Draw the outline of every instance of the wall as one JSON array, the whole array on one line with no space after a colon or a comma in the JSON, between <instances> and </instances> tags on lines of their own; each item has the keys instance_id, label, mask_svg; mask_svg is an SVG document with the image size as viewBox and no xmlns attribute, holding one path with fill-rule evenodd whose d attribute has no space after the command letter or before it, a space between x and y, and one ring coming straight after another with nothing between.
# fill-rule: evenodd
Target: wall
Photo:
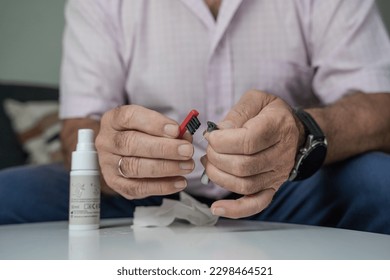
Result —
<instances>
[{"instance_id":1,"label":"wall","mask_svg":"<svg viewBox=\"0 0 390 280\"><path fill-rule=\"evenodd\" d=\"M59 80L59 69L61 53L61 41L64 23L63 10L65 0L0 0L0 81L11 81L28 82L51 85L57 85Z\"/></svg>"},{"instance_id":2,"label":"wall","mask_svg":"<svg viewBox=\"0 0 390 280\"><path fill-rule=\"evenodd\" d=\"M0 0L0 81L10 81L31 82L40 84L57 85L59 80L59 71L61 52L61 40L64 22L63 15L63 7L66 0ZM390 0L378 0L379 7L384 16L384 20L390 30Z\"/></svg>"},{"instance_id":3,"label":"wall","mask_svg":"<svg viewBox=\"0 0 390 280\"><path fill-rule=\"evenodd\" d=\"M386 25L388 30L390 31L390 1L388 0L377 0L377 3L382 14L382 16L383 20Z\"/></svg>"}]
</instances>

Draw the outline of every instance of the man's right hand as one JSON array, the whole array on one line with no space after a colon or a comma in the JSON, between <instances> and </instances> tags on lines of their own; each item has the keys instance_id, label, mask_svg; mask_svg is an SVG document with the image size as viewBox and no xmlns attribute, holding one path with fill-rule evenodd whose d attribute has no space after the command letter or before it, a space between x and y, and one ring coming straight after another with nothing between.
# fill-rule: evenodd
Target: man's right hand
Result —
<instances>
[{"instance_id":1,"label":"man's right hand","mask_svg":"<svg viewBox=\"0 0 390 280\"><path fill-rule=\"evenodd\" d=\"M194 168L194 162L192 158L194 150L191 139L176 139L179 134L179 124L157 112L135 105L126 105L111 110L103 115L100 125L100 131L95 141L102 173L108 186L118 193L128 199L135 199L155 195L163 195L175 193L185 188L187 183L183 175L189 174ZM124 176L121 175L118 169L118 163L123 156L120 167Z\"/></svg>"}]
</instances>

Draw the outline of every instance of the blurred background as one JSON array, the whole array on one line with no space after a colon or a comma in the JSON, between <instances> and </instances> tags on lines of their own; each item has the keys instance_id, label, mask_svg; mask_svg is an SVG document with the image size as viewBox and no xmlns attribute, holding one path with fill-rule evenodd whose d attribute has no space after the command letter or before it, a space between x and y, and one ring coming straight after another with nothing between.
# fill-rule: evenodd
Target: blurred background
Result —
<instances>
[{"instance_id":1,"label":"blurred background","mask_svg":"<svg viewBox=\"0 0 390 280\"><path fill-rule=\"evenodd\" d=\"M59 80L59 71L61 51L61 40L64 23L63 8L66 0L0 0L0 81L19 81L24 83L28 82L51 85L57 85Z\"/></svg>"},{"instance_id":2,"label":"blurred background","mask_svg":"<svg viewBox=\"0 0 390 280\"><path fill-rule=\"evenodd\" d=\"M41 164L62 161L59 137L60 125L58 118L58 90L61 55L62 36L64 24L64 7L66 0L0 0L0 143L0 169L23 164ZM390 0L376 0L388 30L390 30Z\"/></svg>"}]
</instances>

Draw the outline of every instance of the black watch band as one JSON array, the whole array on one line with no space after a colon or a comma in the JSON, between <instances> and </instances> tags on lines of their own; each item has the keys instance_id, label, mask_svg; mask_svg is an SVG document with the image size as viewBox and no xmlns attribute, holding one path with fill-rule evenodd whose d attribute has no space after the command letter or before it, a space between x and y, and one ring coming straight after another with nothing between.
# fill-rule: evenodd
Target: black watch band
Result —
<instances>
[{"instance_id":1,"label":"black watch band","mask_svg":"<svg viewBox=\"0 0 390 280\"><path fill-rule=\"evenodd\" d=\"M302 180L307 178L311 176L320 169L324 162L326 157L327 149L327 143L326 138L324 134L321 129L311 115L305 111L301 109L294 109L294 112L297 117L302 123L305 129L305 138L306 140L304 146L300 148L296 157L296 161L292 171L289 178L289 181L293 181Z\"/></svg>"},{"instance_id":2,"label":"black watch band","mask_svg":"<svg viewBox=\"0 0 390 280\"><path fill-rule=\"evenodd\" d=\"M321 129L315 121L311 116L310 114L303 110L298 108L297 108L293 110L295 114L302 123L305 129L305 137L306 139L309 134L313 134L314 139L323 139L325 138L324 134Z\"/></svg>"}]
</instances>

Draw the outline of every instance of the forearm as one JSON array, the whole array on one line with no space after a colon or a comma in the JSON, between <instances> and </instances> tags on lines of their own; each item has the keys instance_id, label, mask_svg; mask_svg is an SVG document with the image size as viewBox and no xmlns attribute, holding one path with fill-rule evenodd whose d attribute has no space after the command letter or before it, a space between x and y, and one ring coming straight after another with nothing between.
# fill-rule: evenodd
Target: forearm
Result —
<instances>
[{"instance_id":1,"label":"forearm","mask_svg":"<svg viewBox=\"0 0 390 280\"><path fill-rule=\"evenodd\" d=\"M315 108L307 110L316 120L328 139L328 152L326 160L326 164L346 159L352 156L362 153L375 150L387 152L390 152L390 94L368 94L358 93L345 97L333 104L323 108Z\"/></svg>"}]
</instances>

